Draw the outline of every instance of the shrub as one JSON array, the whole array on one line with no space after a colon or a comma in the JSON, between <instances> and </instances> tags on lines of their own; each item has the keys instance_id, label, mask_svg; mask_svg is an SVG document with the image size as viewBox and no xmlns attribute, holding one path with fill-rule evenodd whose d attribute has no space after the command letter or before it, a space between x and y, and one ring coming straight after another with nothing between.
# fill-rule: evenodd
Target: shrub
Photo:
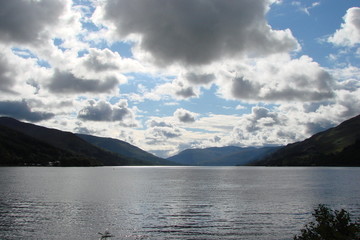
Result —
<instances>
[{"instance_id":1,"label":"shrub","mask_svg":"<svg viewBox=\"0 0 360 240\"><path fill-rule=\"evenodd\" d=\"M343 209L339 210L341 211L335 210L335 211L324 205L320 204L316 209L315 207L313 214L312 214L315 219L316 220L305 225L304 229L301 229L301 234L297 236L294 236L294 240L360 240L360 225L356 222L352 223L348 212Z\"/></svg>"}]
</instances>

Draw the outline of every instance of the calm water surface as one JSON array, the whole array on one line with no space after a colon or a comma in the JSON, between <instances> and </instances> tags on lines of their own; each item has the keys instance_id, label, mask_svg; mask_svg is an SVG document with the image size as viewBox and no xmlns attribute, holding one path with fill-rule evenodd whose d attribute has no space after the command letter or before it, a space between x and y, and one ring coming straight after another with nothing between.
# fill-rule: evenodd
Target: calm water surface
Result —
<instances>
[{"instance_id":1,"label":"calm water surface","mask_svg":"<svg viewBox=\"0 0 360 240\"><path fill-rule=\"evenodd\" d=\"M89 168L27 168L23 167L9 168L0 168L0 239L99 239L98 232L103 232L107 229L117 237L111 239L273 239L291 239L311 218L311 212L320 202L337 209L344 208L356 217L360 217L360 168L273 168L251 167L119 167Z\"/></svg>"}]
</instances>

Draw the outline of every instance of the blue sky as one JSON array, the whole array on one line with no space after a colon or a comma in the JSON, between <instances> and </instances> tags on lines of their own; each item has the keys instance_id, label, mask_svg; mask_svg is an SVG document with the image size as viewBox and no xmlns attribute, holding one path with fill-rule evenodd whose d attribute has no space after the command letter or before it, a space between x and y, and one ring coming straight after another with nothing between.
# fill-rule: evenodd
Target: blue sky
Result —
<instances>
[{"instance_id":1,"label":"blue sky","mask_svg":"<svg viewBox=\"0 0 360 240\"><path fill-rule=\"evenodd\" d=\"M62 130L115 138L126 141L159 156L166 157L188 148L200 148L218 146L262 146L283 145L305 139L313 134L333 126L360 113L360 5L358 0L308 0L304 1L282 0L233 1L213 0L204 1L196 0L171 1L167 0L70 0L36 1L14 0L1 2L0 25L0 116L7 116Z\"/></svg>"}]
</instances>

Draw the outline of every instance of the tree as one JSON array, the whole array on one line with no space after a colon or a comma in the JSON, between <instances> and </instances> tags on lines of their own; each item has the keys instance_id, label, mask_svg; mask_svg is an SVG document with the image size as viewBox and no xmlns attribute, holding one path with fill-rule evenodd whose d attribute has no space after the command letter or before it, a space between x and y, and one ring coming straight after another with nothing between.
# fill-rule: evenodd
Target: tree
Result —
<instances>
[{"instance_id":1,"label":"tree","mask_svg":"<svg viewBox=\"0 0 360 240\"><path fill-rule=\"evenodd\" d=\"M294 236L294 240L360 240L360 224L356 222L352 223L348 212L343 209L339 210L341 211L335 210L335 211L324 205L320 204L316 209L315 207L313 214L312 214L316 220L305 225L304 229L301 230L301 234L297 236Z\"/></svg>"}]
</instances>

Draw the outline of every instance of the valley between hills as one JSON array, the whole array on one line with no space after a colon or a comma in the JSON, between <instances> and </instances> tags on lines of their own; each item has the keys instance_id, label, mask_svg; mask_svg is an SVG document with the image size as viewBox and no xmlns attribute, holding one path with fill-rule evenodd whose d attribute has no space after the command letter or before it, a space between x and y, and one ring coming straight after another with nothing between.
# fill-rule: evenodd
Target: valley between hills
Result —
<instances>
[{"instance_id":1,"label":"valley between hills","mask_svg":"<svg viewBox=\"0 0 360 240\"><path fill-rule=\"evenodd\" d=\"M238 147L234 146L216 147L201 149L188 149L166 159L160 158L137 147L121 140L61 131L23 122L7 117L0 117L0 166L174 166L178 165L193 166L242 166L246 165L257 166L360 166L360 115L359 115L323 132L318 133L303 141L290 144L286 146L266 147Z\"/></svg>"}]
</instances>

